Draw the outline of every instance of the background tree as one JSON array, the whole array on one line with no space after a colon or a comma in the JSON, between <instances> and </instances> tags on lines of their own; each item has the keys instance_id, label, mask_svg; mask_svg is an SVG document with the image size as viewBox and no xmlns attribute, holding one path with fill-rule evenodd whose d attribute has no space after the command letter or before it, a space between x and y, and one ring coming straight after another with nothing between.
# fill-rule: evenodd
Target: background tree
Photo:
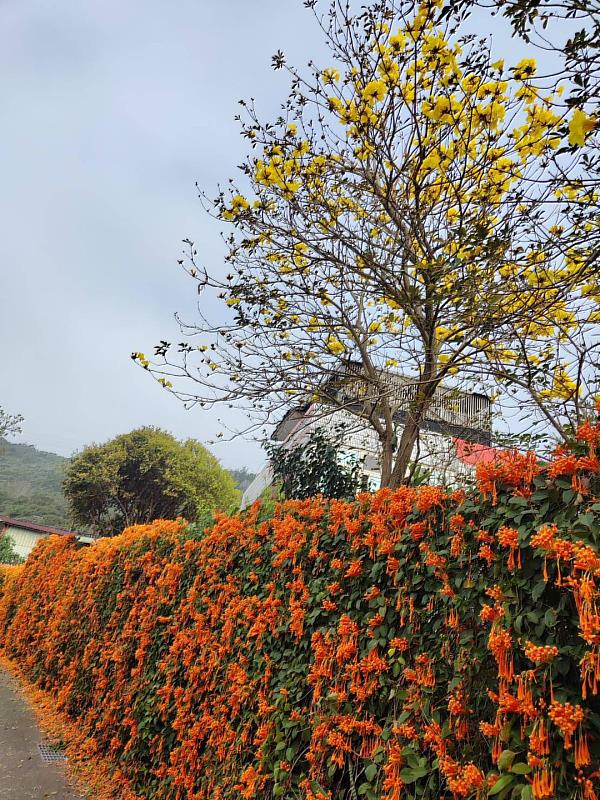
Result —
<instances>
[{"instance_id":1,"label":"background tree","mask_svg":"<svg viewBox=\"0 0 600 800\"><path fill-rule=\"evenodd\" d=\"M116 534L129 525L149 522L155 519L174 519L180 516L192 521L212 510L229 510L237 505L239 494L230 475L200 443L192 439L181 442L165 431L152 427L144 427L115 438L102 445L91 445L74 457L67 468L64 489L74 524L89 528L97 534L108 535Z\"/></svg>"},{"instance_id":2,"label":"background tree","mask_svg":"<svg viewBox=\"0 0 600 800\"><path fill-rule=\"evenodd\" d=\"M12 415L8 413L2 408L0 406L0 439L8 435L13 435L21 432L21 424L24 418L20 415Z\"/></svg>"},{"instance_id":3,"label":"background tree","mask_svg":"<svg viewBox=\"0 0 600 800\"><path fill-rule=\"evenodd\" d=\"M250 485L256 476L256 474L252 472L246 467L240 467L240 468L228 470L232 477L237 488L242 492Z\"/></svg>"},{"instance_id":4,"label":"background tree","mask_svg":"<svg viewBox=\"0 0 600 800\"><path fill-rule=\"evenodd\" d=\"M307 440L286 448L282 443L268 442L264 445L268 455L275 482L280 484L285 499L304 499L320 495L327 498L344 499L353 499L361 487L360 463L356 457L345 457L343 453L344 430L339 428L329 437L321 428L310 431Z\"/></svg>"},{"instance_id":5,"label":"background tree","mask_svg":"<svg viewBox=\"0 0 600 800\"><path fill-rule=\"evenodd\" d=\"M320 402L325 414L342 408L374 428L381 445L382 485L395 486L405 480L421 427L441 385L490 391L490 376L506 391L519 393L519 407L547 425L566 398L559 386L565 370L553 346L575 331L586 337L586 352L594 351L597 255L597 196L585 178L585 158L594 136L594 120L581 109L571 115L535 77L536 63L528 58L507 69L481 42L460 40L453 19L443 19L440 4L384 1L353 15L348 5L333 3L328 14L318 17L336 66L321 68L311 63L306 75L289 68L293 87L277 121L262 123L251 103L241 129L253 151L242 168L245 177L206 205L221 220L233 223L234 231L227 239L230 274L225 278L202 267L191 242L186 267L206 295L198 323L182 327L187 338L176 349L161 341L153 364L140 352L133 356L185 401L203 404L243 402L256 420L271 421L293 400ZM205 311L216 292L231 310L229 319L208 320ZM399 370L412 381L402 397L390 387L389 370ZM578 386L590 395L597 391L593 364ZM586 398L574 391L569 408L577 419ZM537 377L557 374L557 387ZM191 337L204 333L207 343L197 346ZM274 67L285 67L285 56L275 55ZM405 414L400 431L397 424L398 410ZM189 390L180 379L194 381Z\"/></svg>"},{"instance_id":6,"label":"background tree","mask_svg":"<svg viewBox=\"0 0 600 800\"><path fill-rule=\"evenodd\" d=\"M4 533L0 533L0 564L5 564L12 565L22 563L23 559L18 555L14 547L14 543L11 537Z\"/></svg>"}]
</instances>

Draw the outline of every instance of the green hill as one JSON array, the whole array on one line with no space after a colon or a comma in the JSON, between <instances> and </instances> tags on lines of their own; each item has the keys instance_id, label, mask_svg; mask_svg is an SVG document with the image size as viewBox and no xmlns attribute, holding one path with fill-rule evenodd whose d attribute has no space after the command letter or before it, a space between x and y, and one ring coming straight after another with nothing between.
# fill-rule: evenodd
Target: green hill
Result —
<instances>
[{"instance_id":1,"label":"green hill","mask_svg":"<svg viewBox=\"0 0 600 800\"><path fill-rule=\"evenodd\" d=\"M67 506L63 496L61 486L67 459L58 455L38 450L32 445L16 444L0 439L0 514L26 519L30 521L65 528L69 527Z\"/></svg>"},{"instance_id":2,"label":"green hill","mask_svg":"<svg viewBox=\"0 0 600 800\"><path fill-rule=\"evenodd\" d=\"M55 454L38 450L32 445L16 444L0 439L0 514L69 529L70 525L67 505L63 495L61 486L64 475L64 471L69 459ZM253 473L244 468L229 471L242 492L254 477Z\"/></svg>"}]
</instances>

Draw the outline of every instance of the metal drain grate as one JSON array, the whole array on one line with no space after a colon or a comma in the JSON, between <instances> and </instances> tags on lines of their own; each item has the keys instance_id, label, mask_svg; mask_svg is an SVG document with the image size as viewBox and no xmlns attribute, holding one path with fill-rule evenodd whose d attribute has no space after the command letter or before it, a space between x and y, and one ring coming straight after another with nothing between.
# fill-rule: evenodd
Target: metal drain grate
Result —
<instances>
[{"instance_id":1,"label":"metal drain grate","mask_svg":"<svg viewBox=\"0 0 600 800\"><path fill-rule=\"evenodd\" d=\"M43 762L49 763L62 762L66 760L63 752L54 748L46 743L43 742L38 745L38 749Z\"/></svg>"}]
</instances>

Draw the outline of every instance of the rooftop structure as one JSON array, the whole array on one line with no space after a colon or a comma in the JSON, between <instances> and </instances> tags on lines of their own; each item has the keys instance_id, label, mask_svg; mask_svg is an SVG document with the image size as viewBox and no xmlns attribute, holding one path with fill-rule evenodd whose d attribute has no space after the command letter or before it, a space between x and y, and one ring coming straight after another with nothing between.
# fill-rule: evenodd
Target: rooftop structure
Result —
<instances>
[{"instance_id":1,"label":"rooftop structure","mask_svg":"<svg viewBox=\"0 0 600 800\"><path fill-rule=\"evenodd\" d=\"M39 540L51 535L68 536L75 536L80 545L88 545L95 541L93 537L81 533L65 530L42 524L0 515L0 536L7 535L12 539L16 553L22 558L26 558Z\"/></svg>"},{"instance_id":2,"label":"rooftop structure","mask_svg":"<svg viewBox=\"0 0 600 800\"><path fill-rule=\"evenodd\" d=\"M373 428L359 416L367 405L377 408L383 397L391 408L399 435L410 407L419 389L419 384L397 373L380 371L376 382L370 383L361 365L351 361L343 374L332 377L322 393L332 401L308 402L291 408L274 428L271 438L291 447L306 439L317 426L333 434L336 428L344 427L343 456L357 456L362 466L362 471L371 489L377 489L380 481L379 464L379 444ZM477 462L493 458L491 400L485 394L471 393L442 385L437 388L420 428L419 441L419 463L428 473L432 482L451 484L472 475ZM268 465L259 474L243 494L242 507L249 505L270 485L272 477Z\"/></svg>"}]
</instances>

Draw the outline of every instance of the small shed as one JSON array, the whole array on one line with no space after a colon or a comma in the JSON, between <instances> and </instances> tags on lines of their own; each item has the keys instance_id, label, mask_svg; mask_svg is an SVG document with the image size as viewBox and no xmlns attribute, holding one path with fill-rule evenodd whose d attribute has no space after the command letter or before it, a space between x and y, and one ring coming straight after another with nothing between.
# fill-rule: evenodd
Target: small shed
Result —
<instances>
[{"instance_id":1,"label":"small shed","mask_svg":"<svg viewBox=\"0 0 600 800\"><path fill-rule=\"evenodd\" d=\"M0 515L0 535L9 535L13 541L16 553L23 558L27 557L39 540L50 535L75 536L80 545L87 545L96 540L92 537L77 532L64 530L45 525L14 518L8 516Z\"/></svg>"}]
</instances>

